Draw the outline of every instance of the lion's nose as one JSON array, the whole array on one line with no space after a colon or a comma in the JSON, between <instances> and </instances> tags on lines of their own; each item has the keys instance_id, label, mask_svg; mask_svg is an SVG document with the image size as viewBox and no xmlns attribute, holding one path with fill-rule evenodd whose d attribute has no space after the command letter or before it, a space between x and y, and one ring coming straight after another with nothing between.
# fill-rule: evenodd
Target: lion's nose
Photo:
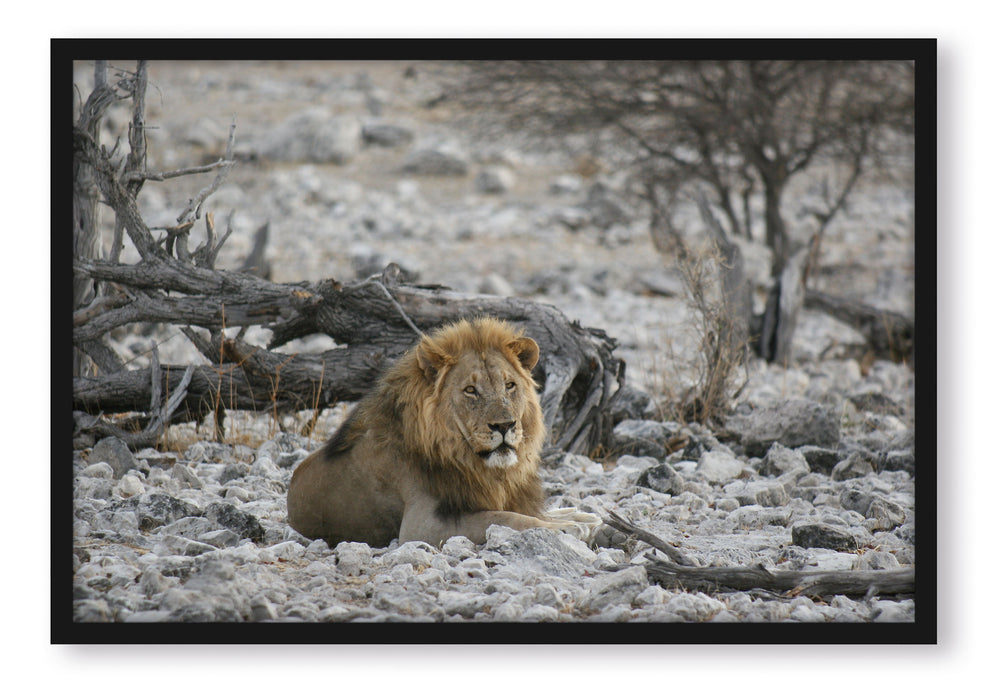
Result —
<instances>
[{"instance_id":1,"label":"lion's nose","mask_svg":"<svg viewBox=\"0 0 990 700\"><path fill-rule=\"evenodd\" d=\"M497 431L504 437L508 431L514 428L516 423L515 421L508 421L510 422L492 423L489 424L489 428L493 431Z\"/></svg>"}]
</instances>

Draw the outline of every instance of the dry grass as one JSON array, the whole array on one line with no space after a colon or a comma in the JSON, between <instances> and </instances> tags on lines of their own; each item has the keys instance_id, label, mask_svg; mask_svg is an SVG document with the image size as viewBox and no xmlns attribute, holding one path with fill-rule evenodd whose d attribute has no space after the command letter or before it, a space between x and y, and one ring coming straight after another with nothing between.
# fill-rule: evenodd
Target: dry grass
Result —
<instances>
[{"instance_id":1,"label":"dry grass","mask_svg":"<svg viewBox=\"0 0 990 700\"><path fill-rule=\"evenodd\" d=\"M685 301L695 314L691 333L697 337L698 351L693 360L684 370L680 369L672 347L668 347L666 362L654 364L666 367L666 372L688 373L687 389L680 389L685 380L673 381L655 366L653 392L664 420L675 420L681 423L720 424L728 414L746 382L745 369L748 328L741 329L739 320L733 318L723 293L721 281L725 266L724 260L714 245L695 252L686 252L679 258L678 269L684 283Z\"/></svg>"}]
</instances>

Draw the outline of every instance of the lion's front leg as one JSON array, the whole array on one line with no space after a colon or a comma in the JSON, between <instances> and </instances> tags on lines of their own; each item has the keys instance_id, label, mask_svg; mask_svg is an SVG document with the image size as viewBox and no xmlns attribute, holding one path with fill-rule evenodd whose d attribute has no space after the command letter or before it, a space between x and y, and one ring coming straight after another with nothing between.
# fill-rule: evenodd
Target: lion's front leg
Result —
<instances>
[{"instance_id":1,"label":"lion's front leg","mask_svg":"<svg viewBox=\"0 0 990 700\"><path fill-rule=\"evenodd\" d=\"M483 544L486 539L486 531L490 525L495 524L521 530L536 527L550 527L561 529L558 525L529 516L507 511L482 511L454 516L439 516L433 512L428 513L407 511L400 528L399 541L424 541L437 546L442 542L455 536L465 536L477 544Z\"/></svg>"},{"instance_id":2,"label":"lion's front leg","mask_svg":"<svg viewBox=\"0 0 990 700\"><path fill-rule=\"evenodd\" d=\"M436 512L434 503L425 503L406 508L399 534L399 542L414 541L423 541L436 545L454 536L464 536L478 544L484 544L488 527L493 524L509 527L520 531L531 528L543 527L566 532L588 542L601 524L601 520L596 516L571 509L563 509L549 513L547 518L543 519L508 511L481 511L453 516L440 516Z\"/></svg>"}]
</instances>

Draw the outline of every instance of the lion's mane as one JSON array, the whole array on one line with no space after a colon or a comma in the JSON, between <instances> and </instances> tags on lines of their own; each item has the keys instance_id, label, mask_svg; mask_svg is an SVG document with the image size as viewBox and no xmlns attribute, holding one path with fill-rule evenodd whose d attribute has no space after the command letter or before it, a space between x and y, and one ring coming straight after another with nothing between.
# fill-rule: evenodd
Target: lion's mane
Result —
<instances>
[{"instance_id":1,"label":"lion's mane","mask_svg":"<svg viewBox=\"0 0 990 700\"><path fill-rule=\"evenodd\" d=\"M450 324L428 337L408 352L382 377L373 393L361 402L349 421L327 445L328 450L345 448L374 426L376 434L388 436L379 445L378 456L384 464L395 454L414 456L426 488L439 499L438 513L448 515L483 510L508 510L537 517L543 514L544 498L538 472L540 453L546 435L535 381L520 359L520 333L504 321L484 318L470 322L465 320ZM449 392L457 389L446 381L449 373L457 363L468 362L487 353L501 353L513 368L513 378L525 398L525 409L519 418L523 436L517 447L518 462L508 469L493 469L484 465L461 437L449 429L451 402L446 399ZM435 373L425 373L422 368L424 355L432 359L437 367Z\"/></svg>"}]
</instances>

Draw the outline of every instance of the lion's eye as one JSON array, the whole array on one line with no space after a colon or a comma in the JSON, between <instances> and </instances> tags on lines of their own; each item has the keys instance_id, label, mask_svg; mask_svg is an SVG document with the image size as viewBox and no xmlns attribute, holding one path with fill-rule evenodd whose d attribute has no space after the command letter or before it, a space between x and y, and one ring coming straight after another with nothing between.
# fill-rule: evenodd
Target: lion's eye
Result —
<instances>
[{"instance_id":1,"label":"lion's eye","mask_svg":"<svg viewBox=\"0 0 990 700\"><path fill-rule=\"evenodd\" d=\"M475 387L470 385L466 387L463 389L464 393L470 396L474 396L477 395L477 391Z\"/></svg>"},{"instance_id":2,"label":"lion's eye","mask_svg":"<svg viewBox=\"0 0 990 700\"><path fill-rule=\"evenodd\" d=\"M512 390L516 387L515 383L510 381L506 383L505 387L507 391L511 391Z\"/></svg>"}]
</instances>

